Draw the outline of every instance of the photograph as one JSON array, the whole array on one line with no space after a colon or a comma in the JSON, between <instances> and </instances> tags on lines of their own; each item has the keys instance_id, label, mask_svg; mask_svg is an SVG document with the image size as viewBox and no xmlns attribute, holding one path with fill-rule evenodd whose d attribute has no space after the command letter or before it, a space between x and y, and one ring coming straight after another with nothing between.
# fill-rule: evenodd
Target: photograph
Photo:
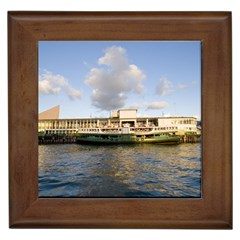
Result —
<instances>
[{"instance_id":1,"label":"photograph","mask_svg":"<svg viewBox=\"0 0 240 240\"><path fill-rule=\"evenodd\" d=\"M80 12L33 11L29 12L9 11L8 16L8 56L9 166L9 228L101 229L233 229L232 140L232 59L231 32L232 16L231 12Z\"/></svg>"},{"instance_id":2,"label":"photograph","mask_svg":"<svg viewBox=\"0 0 240 240\"><path fill-rule=\"evenodd\" d=\"M162 198L201 198L202 194L201 100L201 41L38 41L38 48L38 113L38 196L42 198L47 197L71 198L91 197Z\"/></svg>"}]
</instances>

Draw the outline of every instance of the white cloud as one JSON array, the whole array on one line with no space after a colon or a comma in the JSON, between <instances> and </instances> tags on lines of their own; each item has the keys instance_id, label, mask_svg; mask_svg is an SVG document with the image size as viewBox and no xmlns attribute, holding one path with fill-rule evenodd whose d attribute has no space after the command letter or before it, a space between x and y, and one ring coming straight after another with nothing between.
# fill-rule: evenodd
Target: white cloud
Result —
<instances>
[{"instance_id":1,"label":"white cloud","mask_svg":"<svg viewBox=\"0 0 240 240\"><path fill-rule=\"evenodd\" d=\"M39 83L39 89L40 93L42 93L46 95L51 94L56 94L60 92L61 88L59 87L53 87L53 86L49 81L45 79L46 80L41 80Z\"/></svg>"},{"instance_id":2,"label":"white cloud","mask_svg":"<svg viewBox=\"0 0 240 240\"><path fill-rule=\"evenodd\" d=\"M70 85L67 79L60 75L55 75L52 73L48 71L44 71L39 77L39 92L43 94L48 95L57 94L62 90L66 93L68 97L72 100L80 99L81 97L81 92Z\"/></svg>"},{"instance_id":3,"label":"white cloud","mask_svg":"<svg viewBox=\"0 0 240 240\"><path fill-rule=\"evenodd\" d=\"M125 101L127 97L123 94L119 93L118 94L114 93L112 94L108 92L100 91L98 89L94 89L91 96L92 104L96 107L102 110L110 110L119 108L123 108L125 104Z\"/></svg>"},{"instance_id":4,"label":"white cloud","mask_svg":"<svg viewBox=\"0 0 240 240\"><path fill-rule=\"evenodd\" d=\"M159 82L156 88L156 94L157 94L161 96L165 96L171 94L174 90L173 91L173 86L171 81L164 77L162 77Z\"/></svg>"},{"instance_id":5,"label":"white cloud","mask_svg":"<svg viewBox=\"0 0 240 240\"><path fill-rule=\"evenodd\" d=\"M68 96L71 100L76 100L81 98L81 92L79 90L75 89L69 85L66 85L64 89Z\"/></svg>"},{"instance_id":6,"label":"white cloud","mask_svg":"<svg viewBox=\"0 0 240 240\"><path fill-rule=\"evenodd\" d=\"M188 88L189 86L186 84L178 84L178 88L181 90L184 90Z\"/></svg>"},{"instance_id":7,"label":"white cloud","mask_svg":"<svg viewBox=\"0 0 240 240\"><path fill-rule=\"evenodd\" d=\"M131 104L128 108L132 109L136 109L145 108L146 106L146 104L142 103L141 104L135 103Z\"/></svg>"},{"instance_id":8,"label":"white cloud","mask_svg":"<svg viewBox=\"0 0 240 240\"><path fill-rule=\"evenodd\" d=\"M168 103L164 101L160 101L162 102L153 102L148 104L147 109L163 109L167 107L168 105Z\"/></svg>"},{"instance_id":9,"label":"white cloud","mask_svg":"<svg viewBox=\"0 0 240 240\"><path fill-rule=\"evenodd\" d=\"M129 106L129 108L139 109L142 108L142 109L144 108L148 110L151 109L163 109L167 107L168 107L168 103L164 101L159 101L161 102L153 102L147 103L149 102L141 103L139 104L135 103Z\"/></svg>"},{"instance_id":10,"label":"white cloud","mask_svg":"<svg viewBox=\"0 0 240 240\"><path fill-rule=\"evenodd\" d=\"M117 46L113 46L106 49L105 52L104 56L98 59L98 64L101 65L106 65L111 67L115 69L124 69L128 67L128 61L126 53L126 51L124 48Z\"/></svg>"},{"instance_id":11,"label":"white cloud","mask_svg":"<svg viewBox=\"0 0 240 240\"><path fill-rule=\"evenodd\" d=\"M92 87L92 96L91 94L92 105L102 110L110 110L124 107L129 93L134 92L137 94L141 94L144 90L143 81L146 77L142 70L133 64L129 64L126 51L123 47L113 46L106 49L104 55L98 59L98 64L101 66L97 68L92 68L89 73L85 80L85 83Z\"/></svg>"}]
</instances>

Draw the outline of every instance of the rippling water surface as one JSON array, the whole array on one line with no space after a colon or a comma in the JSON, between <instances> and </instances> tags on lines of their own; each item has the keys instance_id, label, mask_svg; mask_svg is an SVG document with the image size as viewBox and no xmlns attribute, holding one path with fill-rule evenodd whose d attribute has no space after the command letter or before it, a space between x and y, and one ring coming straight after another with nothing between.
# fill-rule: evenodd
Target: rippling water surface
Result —
<instances>
[{"instance_id":1,"label":"rippling water surface","mask_svg":"<svg viewBox=\"0 0 240 240\"><path fill-rule=\"evenodd\" d=\"M201 197L201 146L198 142L194 144L166 145L149 144L131 145L111 145L107 146L81 145L76 144L42 145L39 146L39 197Z\"/></svg>"}]
</instances>

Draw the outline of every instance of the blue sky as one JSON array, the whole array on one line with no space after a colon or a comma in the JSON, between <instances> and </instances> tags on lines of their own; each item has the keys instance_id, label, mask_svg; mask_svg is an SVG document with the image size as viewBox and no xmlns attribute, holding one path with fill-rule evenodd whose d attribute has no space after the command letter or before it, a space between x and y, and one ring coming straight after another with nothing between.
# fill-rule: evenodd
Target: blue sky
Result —
<instances>
[{"instance_id":1,"label":"blue sky","mask_svg":"<svg viewBox=\"0 0 240 240\"><path fill-rule=\"evenodd\" d=\"M69 118L108 117L111 110L131 108L138 108L138 116L196 116L201 119L201 43L198 41L165 41L56 41L39 41L39 113L60 104L60 118Z\"/></svg>"}]
</instances>

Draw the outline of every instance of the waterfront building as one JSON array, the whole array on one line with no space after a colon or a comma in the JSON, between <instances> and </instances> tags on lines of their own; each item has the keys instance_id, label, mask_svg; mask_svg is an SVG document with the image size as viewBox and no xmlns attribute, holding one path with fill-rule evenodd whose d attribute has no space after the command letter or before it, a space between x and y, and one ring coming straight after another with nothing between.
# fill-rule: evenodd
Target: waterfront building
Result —
<instances>
[{"instance_id":1,"label":"waterfront building","mask_svg":"<svg viewBox=\"0 0 240 240\"><path fill-rule=\"evenodd\" d=\"M59 119L60 106L58 105L54 107L43 112L39 113L39 120L46 120Z\"/></svg>"},{"instance_id":2,"label":"waterfront building","mask_svg":"<svg viewBox=\"0 0 240 240\"><path fill-rule=\"evenodd\" d=\"M165 116L157 117L137 117L137 109L124 109L112 111L110 118L87 118L65 119L59 119L59 106L58 106L39 114L38 129L38 133L55 134L75 134L84 129L109 128L119 128L123 127L127 125L133 128L138 128L155 127L156 130L165 131L176 132L177 135L195 134L199 134L197 126L197 119L194 117L163 117Z\"/></svg>"}]
</instances>

